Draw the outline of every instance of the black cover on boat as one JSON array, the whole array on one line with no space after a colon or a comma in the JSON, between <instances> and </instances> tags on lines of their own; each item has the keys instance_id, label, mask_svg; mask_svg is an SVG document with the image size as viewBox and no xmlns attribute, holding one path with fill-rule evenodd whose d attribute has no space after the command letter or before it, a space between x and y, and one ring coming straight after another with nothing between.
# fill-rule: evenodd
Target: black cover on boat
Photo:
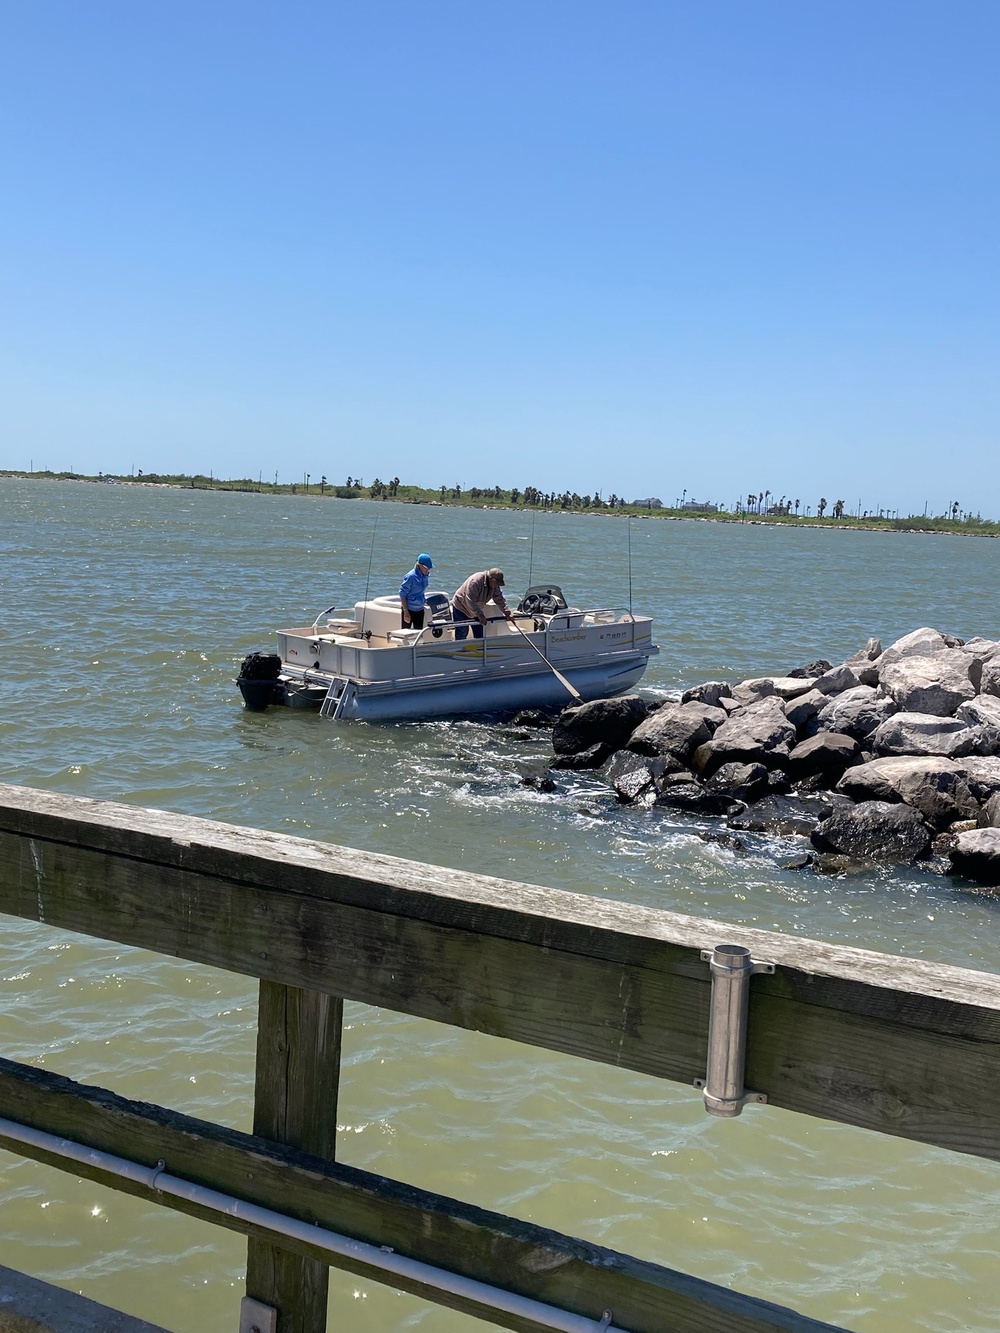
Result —
<instances>
[{"instance_id":1,"label":"black cover on boat","mask_svg":"<svg viewBox=\"0 0 1000 1333\"><path fill-rule=\"evenodd\" d=\"M240 680L253 680L272 681L277 680L281 667L281 658L276 654L253 653L244 658L240 672Z\"/></svg>"}]
</instances>

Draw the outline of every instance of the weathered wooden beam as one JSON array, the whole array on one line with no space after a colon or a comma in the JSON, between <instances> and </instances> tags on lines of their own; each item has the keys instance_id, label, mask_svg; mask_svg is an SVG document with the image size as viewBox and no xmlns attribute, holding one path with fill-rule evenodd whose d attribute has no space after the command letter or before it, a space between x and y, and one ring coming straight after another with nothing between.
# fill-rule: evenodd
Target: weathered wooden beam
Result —
<instances>
[{"instance_id":1,"label":"weathered wooden beam","mask_svg":"<svg viewBox=\"0 0 1000 1333\"><path fill-rule=\"evenodd\" d=\"M127 1315L75 1293L28 1276L0 1265L0 1333L167 1333L162 1327Z\"/></svg>"},{"instance_id":2,"label":"weathered wooden beam","mask_svg":"<svg viewBox=\"0 0 1000 1333\"><path fill-rule=\"evenodd\" d=\"M326 1159L335 1158L343 1001L315 991L264 981L260 982L253 1133L258 1137L284 1144ZM293 1253L284 1247L252 1238L248 1242L246 1294L278 1310L277 1333L324 1333L327 1324L328 1264Z\"/></svg>"},{"instance_id":3,"label":"weathered wooden beam","mask_svg":"<svg viewBox=\"0 0 1000 1333\"><path fill-rule=\"evenodd\" d=\"M1000 992L1000 977L739 927L175 815L0 785L0 911L282 983L298 985L684 1082L705 1075L710 975L699 951L727 941L745 945L778 970L751 983L746 1082L775 1105L987 1157L1000 1158Z\"/></svg>"},{"instance_id":4,"label":"weathered wooden beam","mask_svg":"<svg viewBox=\"0 0 1000 1333\"><path fill-rule=\"evenodd\" d=\"M397 1253L596 1320L610 1307L617 1326L637 1333L837 1333L831 1326L702 1280L592 1244L246 1134L138 1102L31 1067L0 1059L0 1116L151 1167L161 1159L173 1175L377 1246L391 1246ZM234 1217L210 1213L193 1204L108 1174L96 1164L73 1162L73 1174L270 1241ZM473 1301L392 1277L391 1284L518 1333L542 1333L538 1322L496 1313ZM65 1169L65 1162L40 1148L29 1148L0 1134L0 1146ZM386 1281L377 1269L344 1260L340 1266L373 1280ZM287 1247L309 1259L322 1259L322 1253L290 1240Z\"/></svg>"}]
</instances>

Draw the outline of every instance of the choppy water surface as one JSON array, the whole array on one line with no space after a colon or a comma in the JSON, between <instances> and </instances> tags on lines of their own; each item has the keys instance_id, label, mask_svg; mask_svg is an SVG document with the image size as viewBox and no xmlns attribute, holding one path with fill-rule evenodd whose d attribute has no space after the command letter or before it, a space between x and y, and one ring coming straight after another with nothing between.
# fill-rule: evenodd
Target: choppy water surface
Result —
<instances>
[{"instance_id":1,"label":"choppy water surface","mask_svg":"<svg viewBox=\"0 0 1000 1333\"><path fill-rule=\"evenodd\" d=\"M0 481L0 605L6 681L0 704L0 780L186 812L617 899L994 971L998 903L958 892L947 880L903 869L844 879L779 869L791 845L750 838L741 852L702 840L698 823L620 809L593 778L567 774L548 796L519 784L519 765L547 752L547 741L498 723L334 724L286 710L246 714L232 682L244 653L273 645L272 631L362 596L371 564L371 593L393 591L420 549L434 554L436 586L450 592L472 570L501 563L511 591L553 577L576 603L626 604L634 605L653 614L661 650L642 686L659 695L702 680L781 672L821 654L835 661L878 632L885 642L920 625L996 637L1000 542L938 537L633 520L552 515L510 513L64 483ZM997 1166L769 1109L728 1122L708 1118L688 1089L353 1004L348 1007L338 1149L343 1160L696 1273L855 1330L995 1330L999 1325ZM0 946L0 1052L122 1093L250 1129L256 986L237 977L4 918ZM1 1261L185 1333L236 1329L245 1243L235 1236L0 1153ZM333 1274L330 1326L373 1333L418 1329L462 1333L484 1325L348 1276Z\"/></svg>"}]
</instances>

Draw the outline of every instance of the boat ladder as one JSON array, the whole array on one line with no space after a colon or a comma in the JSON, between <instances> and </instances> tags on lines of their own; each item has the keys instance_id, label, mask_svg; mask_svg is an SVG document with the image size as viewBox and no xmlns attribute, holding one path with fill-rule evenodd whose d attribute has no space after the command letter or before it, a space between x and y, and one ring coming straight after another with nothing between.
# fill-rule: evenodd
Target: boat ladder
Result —
<instances>
[{"instance_id":1,"label":"boat ladder","mask_svg":"<svg viewBox=\"0 0 1000 1333\"><path fill-rule=\"evenodd\" d=\"M348 678L337 676L331 680L327 694L320 708L320 715L335 720L341 717L345 708L353 699L356 693L356 687Z\"/></svg>"}]
</instances>

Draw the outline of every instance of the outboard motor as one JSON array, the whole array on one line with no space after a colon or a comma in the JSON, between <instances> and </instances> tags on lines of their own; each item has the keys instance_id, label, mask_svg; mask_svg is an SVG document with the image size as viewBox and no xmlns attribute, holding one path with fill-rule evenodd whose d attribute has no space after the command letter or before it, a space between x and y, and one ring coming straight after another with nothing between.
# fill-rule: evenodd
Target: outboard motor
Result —
<instances>
[{"instance_id":1,"label":"outboard motor","mask_svg":"<svg viewBox=\"0 0 1000 1333\"><path fill-rule=\"evenodd\" d=\"M255 711L265 709L268 705L284 702L284 687L278 679L281 668L281 658L276 654L252 653L243 660L237 683L247 708Z\"/></svg>"},{"instance_id":2,"label":"outboard motor","mask_svg":"<svg viewBox=\"0 0 1000 1333\"><path fill-rule=\"evenodd\" d=\"M426 605L430 613L430 623L432 627L432 636L436 638L442 637L444 624L451 624L453 618L450 600L445 593L435 592L426 595Z\"/></svg>"}]
</instances>

